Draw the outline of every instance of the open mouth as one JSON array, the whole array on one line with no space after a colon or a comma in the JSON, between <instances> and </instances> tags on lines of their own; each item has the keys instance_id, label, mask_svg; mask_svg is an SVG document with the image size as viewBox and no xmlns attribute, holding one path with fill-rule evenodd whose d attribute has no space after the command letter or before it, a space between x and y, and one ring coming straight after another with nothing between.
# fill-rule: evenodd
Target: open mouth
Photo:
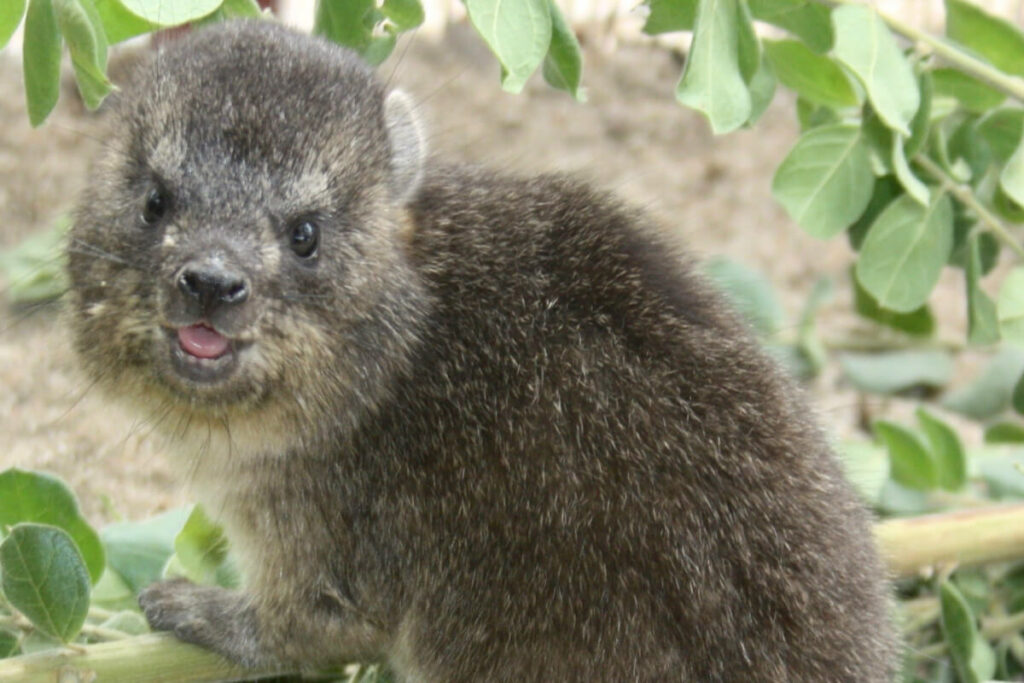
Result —
<instances>
[{"instance_id":1,"label":"open mouth","mask_svg":"<svg viewBox=\"0 0 1024 683\"><path fill-rule=\"evenodd\" d=\"M178 329L177 336L181 349L193 357L200 359L217 359L230 351L230 341L226 337L207 325L201 323Z\"/></svg>"},{"instance_id":2,"label":"open mouth","mask_svg":"<svg viewBox=\"0 0 1024 683\"><path fill-rule=\"evenodd\" d=\"M171 344L171 358L175 369L182 377L196 382L207 383L219 381L230 375L237 365L237 344L205 323L198 323L189 326L168 330Z\"/></svg>"}]
</instances>

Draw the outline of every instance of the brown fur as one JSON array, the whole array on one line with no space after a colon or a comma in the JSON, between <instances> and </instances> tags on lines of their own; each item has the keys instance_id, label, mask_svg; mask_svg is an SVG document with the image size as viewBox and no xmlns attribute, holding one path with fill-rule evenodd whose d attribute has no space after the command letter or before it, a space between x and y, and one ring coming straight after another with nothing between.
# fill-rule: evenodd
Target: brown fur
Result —
<instances>
[{"instance_id":1,"label":"brown fur","mask_svg":"<svg viewBox=\"0 0 1024 683\"><path fill-rule=\"evenodd\" d=\"M405 681L884 681L893 678L895 639L887 614L886 587L863 511L793 388L764 357L719 299L653 235L642 216L572 180L556 176L520 179L436 163L421 166L422 144L403 100L389 98L352 54L269 23L237 23L207 29L166 49L119 104L110 144L81 202L70 245L74 333L85 367L112 392L140 407L183 453L200 498L225 524L247 572L244 593L171 581L149 588L141 600L151 624L250 665L339 662L351 657L384 658ZM214 252L250 277L252 294L243 304L208 316L234 344L236 367L217 381L190 380L170 363L176 327L192 324L173 282L182 262ZM322 231L319 256L303 262L287 247L288 225L298 216L314 216ZM138 215L153 184L166 188L173 202L159 223L145 224Z\"/></svg>"}]
</instances>

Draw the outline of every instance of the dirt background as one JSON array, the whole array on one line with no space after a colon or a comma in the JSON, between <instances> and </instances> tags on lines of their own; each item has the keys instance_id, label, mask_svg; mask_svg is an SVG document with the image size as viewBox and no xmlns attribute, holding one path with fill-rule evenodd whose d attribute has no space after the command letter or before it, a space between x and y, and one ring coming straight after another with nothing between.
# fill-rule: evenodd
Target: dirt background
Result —
<instances>
[{"instance_id":1,"label":"dirt background","mask_svg":"<svg viewBox=\"0 0 1024 683\"><path fill-rule=\"evenodd\" d=\"M823 274L834 278L838 286L834 303L825 309L821 323L828 334L843 334L857 324L846 312L850 294L844 284L851 256L843 239L821 242L811 239L791 223L769 194L772 172L797 137L792 102L781 93L755 128L715 139L702 117L677 105L672 94L682 63L670 50L635 44L612 45L606 36L584 33L586 104L579 104L535 79L519 97L500 91L496 64L480 41L461 26L439 45L423 39L412 40L381 68L382 76L413 93L430 130L430 146L435 153L526 173L560 170L576 173L646 209L668 230L677 231L700 259L720 254L762 271L776 287L790 320L794 322L813 283ZM148 429L92 388L76 370L57 307L31 312L13 309L0 301L0 469L13 465L56 472L72 485L92 523L146 516L187 500L174 467ZM102 114L85 113L69 84L53 117L37 131L27 124L20 65L8 49L0 60L0 249L15 244L71 208L88 172L88 160L100 143ZM859 411L857 398L830 370L809 385L816 408L833 434L848 435L857 429ZM960 325L957 309L941 317L951 330ZM959 283L951 281L942 284L959 303Z\"/></svg>"}]
</instances>

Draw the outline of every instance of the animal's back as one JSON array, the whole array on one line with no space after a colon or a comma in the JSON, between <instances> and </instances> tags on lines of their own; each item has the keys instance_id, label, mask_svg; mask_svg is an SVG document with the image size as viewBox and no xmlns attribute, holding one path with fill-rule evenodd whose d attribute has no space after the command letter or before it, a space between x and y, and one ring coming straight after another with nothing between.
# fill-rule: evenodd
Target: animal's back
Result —
<instances>
[{"instance_id":1,"label":"animal's back","mask_svg":"<svg viewBox=\"0 0 1024 683\"><path fill-rule=\"evenodd\" d=\"M437 680L721 680L882 681L892 676L894 638L887 627L885 591L865 515L789 382L764 358L726 307L652 232L640 215L574 181L550 175L528 180L502 178L477 169L433 168L412 205L411 257L433 302L412 374L395 388L393 404L367 430L380 458L398 460L396 493L423 501L423 539L408 538L411 567L423 556L435 564L416 573L448 577L419 596L404 644L421 660L438 662Z\"/></svg>"}]
</instances>

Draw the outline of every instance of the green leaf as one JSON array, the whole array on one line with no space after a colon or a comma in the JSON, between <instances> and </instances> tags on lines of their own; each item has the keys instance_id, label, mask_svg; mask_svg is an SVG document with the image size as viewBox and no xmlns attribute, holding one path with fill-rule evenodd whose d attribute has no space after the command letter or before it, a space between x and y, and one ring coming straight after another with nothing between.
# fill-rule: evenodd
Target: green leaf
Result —
<instances>
[{"instance_id":1,"label":"green leaf","mask_svg":"<svg viewBox=\"0 0 1024 683\"><path fill-rule=\"evenodd\" d=\"M992 206L995 210L996 214L1014 223L1024 223L1024 205L1019 204L1005 194L1001 187L996 187L992 197Z\"/></svg>"},{"instance_id":2,"label":"green leaf","mask_svg":"<svg viewBox=\"0 0 1024 683\"><path fill-rule=\"evenodd\" d=\"M27 0L8 0L7 2L0 4L0 50L6 45L21 22L26 10Z\"/></svg>"},{"instance_id":3,"label":"green leaf","mask_svg":"<svg viewBox=\"0 0 1024 683\"><path fill-rule=\"evenodd\" d=\"M145 20L128 11L118 0L94 0L94 5L103 27L109 44L115 44L136 36L154 31L161 27L156 24Z\"/></svg>"},{"instance_id":4,"label":"green leaf","mask_svg":"<svg viewBox=\"0 0 1024 683\"><path fill-rule=\"evenodd\" d=\"M964 449L955 431L947 424L920 406L915 413L927 440L936 468L937 482L940 487L949 491L959 491L967 482L967 465Z\"/></svg>"},{"instance_id":5,"label":"green leaf","mask_svg":"<svg viewBox=\"0 0 1024 683\"><path fill-rule=\"evenodd\" d=\"M541 63L548 51L552 36L552 19L547 0L466 0L466 6L471 22L497 57L503 68L502 88L508 92L519 93L530 76Z\"/></svg>"},{"instance_id":6,"label":"green leaf","mask_svg":"<svg viewBox=\"0 0 1024 683\"><path fill-rule=\"evenodd\" d=\"M991 112L983 117L977 124L977 131L988 144L994 156L999 163L1006 163L1015 152L1024 136L1024 109L1012 108L1002 108Z\"/></svg>"},{"instance_id":7,"label":"green leaf","mask_svg":"<svg viewBox=\"0 0 1024 683\"><path fill-rule=\"evenodd\" d=\"M1014 386L1011 396L1011 404L1015 412L1024 415L1024 375L1023 373Z\"/></svg>"},{"instance_id":8,"label":"green leaf","mask_svg":"<svg viewBox=\"0 0 1024 683\"><path fill-rule=\"evenodd\" d=\"M833 37L829 8L816 2L809 2L805 0L749 0L749 8L754 18L777 26L799 38L815 52L825 53L832 47Z\"/></svg>"},{"instance_id":9,"label":"green leaf","mask_svg":"<svg viewBox=\"0 0 1024 683\"><path fill-rule=\"evenodd\" d=\"M891 159L891 165L894 172L909 196L919 203L923 207L927 207L932 199L928 186L915 176L909 166L904 153L904 143L901 135L895 133L891 147L892 152Z\"/></svg>"},{"instance_id":10,"label":"green leaf","mask_svg":"<svg viewBox=\"0 0 1024 683\"><path fill-rule=\"evenodd\" d=\"M1000 338L1000 327L996 305L980 286L980 280L983 270L982 235L974 234L967 239L967 262L965 282L967 291L968 311L968 343L979 345L996 343Z\"/></svg>"},{"instance_id":11,"label":"green leaf","mask_svg":"<svg viewBox=\"0 0 1024 683\"><path fill-rule=\"evenodd\" d=\"M1010 453L1001 448L998 455L976 459L978 474L984 480L990 496L995 499L1008 498L1024 499L1024 456L1019 449L1013 449Z\"/></svg>"},{"instance_id":12,"label":"green leaf","mask_svg":"<svg viewBox=\"0 0 1024 683\"><path fill-rule=\"evenodd\" d=\"M1017 345L1024 345L1024 267L1015 267L1005 278L1000 289L997 306L999 325L1002 338Z\"/></svg>"},{"instance_id":13,"label":"green leaf","mask_svg":"<svg viewBox=\"0 0 1024 683\"><path fill-rule=\"evenodd\" d=\"M937 475L935 462L925 446L915 434L897 424L882 420L877 420L872 425L874 433L886 445L890 458L890 477L900 485L913 490L931 490L937 486Z\"/></svg>"},{"instance_id":14,"label":"green leaf","mask_svg":"<svg viewBox=\"0 0 1024 683\"><path fill-rule=\"evenodd\" d=\"M920 104L917 80L896 41L885 24L870 7L858 5L845 5L832 10L832 18L836 37L833 54L857 75L863 84L873 107L885 124L905 136L910 136L910 124Z\"/></svg>"},{"instance_id":15,"label":"green leaf","mask_svg":"<svg viewBox=\"0 0 1024 683\"><path fill-rule=\"evenodd\" d=\"M224 14L225 19L236 18L261 18L264 14L255 0L224 0L218 11Z\"/></svg>"},{"instance_id":16,"label":"green leaf","mask_svg":"<svg viewBox=\"0 0 1024 683\"><path fill-rule=\"evenodd\" d=\"M689 31L693 29L699 0L646 0L644 4L648 7L649 12L642 30L645 34L652 35L680 31Z\"/></svg>"},{"instance_id":17,"label":"green leaf","mask_svg":"<svg viewBox=\"0 0 1024 683\"><path fill-rule=\"evenodd\" d=\"M933 81L935 96L950 96L956 98L964 108L973 113L984 113L1000 105L1006 98L1005 94L992 88L971 76L955 68L939 68L931 72Z\"/></svg>"},{"instance_id":18,"label":"green leaf","mask_svg":"<svg viewBox=\"0 0 1024 683\"><path fill-rule=\"evenodd\" d=\"M949 259L953 244L953 219L951 202L945 194L937 193L930 206L924 208L909 196L899 197L885 209L869 230L861 248L855 271L858 280L865 289L884 308L903 313L913 312L925 303L939 277L942 268Z\"/></svg>"},{"instance_id":19,"label":"green leaf","mask_svg":"<svg viewBox=\"0 0 1024 683\"><path fill-rule=\"evenodd\" d=\"M772 193L797 224L813 236L824 239L834 236L856 220L864 211L870 199L874 182L867 151L858 128L845 125L832 125L812 129L803 134L776 171L772 184Z\"/></svg>"},{"instance_id":20,"label":"green leaf","mask_svg":"<svg viewBox=\"0 0 1024 683\"><path fill-rule=\"evenodd\" d=\"M19 649L19 639L17 635L9 631L0 628L0 659L10 657L18 653Z\"/></svg>"},{"instance_id":21,"label":"green leaf","mask_svg":"<svg viewBox=\"0 0 1024 683\"><path fill-rule=\"evenodd\" d=\"M851 246L855 251L859 251L870 227L886 207L897 197L903 194L902 187L894 175L883 175L875 179L870 199L864 211L856 221L850 225L847 233Z\"/></svg>"},{"instance_id":22,"label":"green leaf","mask_svg":"<svg viewBox=\"0 0 1024 683\"><path fill-rule=\"evenodd\" d=\"M877 507L881 514L888 516L916 516L940 510L941 506L935 502L934 497L925 492L906 488L889 477L883 486L878 498Z\"/></svg>"},{"instance_id":23,"label":"green leaf","mask_svg":"<svg viewBox=\"0 0 1024 683\"><path fill-rule=\"evenodd\" d=\"M835 110L829 107L815 105L802 98L797 98L797 114L800 125L801 134L813 128L840 123L840 118Z\"/></svg>"},{"instance_id":24,"label":"green leaf","mask_svg":"<svg viewBox=\"0 0 1024 683\"><path fill-rule=\"evenodd\" d=\"M411 30L421 25L425 17L423 8L419 0L385 0L379 9L382 13L395 27L400 32Z\"/></svg>"},{"instance_id":25,"label":"green leaf","mask_svg":"<svg viewBox=\"0 0 1024 683\"><path fill-rule=\"evenodd\" d=\"M893 141L895 134L879 117L877 113L869 106L865 106L862 115L862 135L868 147L873 173L878 176L896 175L892 160L893 154Z\"/></svg>"},{"instance_id":26,"label":"green leaf","mask_svg":"<svg viewBox=\"0 0 1024 683\"><path fill-rule=\"evenodd\" d=\"M755 74L748 85L751 98L751 114L745 125L752 126L768 108L775 94L777 83L775 72L767 56L763 54L760 67Z\"/></svg>"},{"instance_id":27,"label":"green leaf","mask_svg":"<svg viewBox=\"0 0 1024 683\"><path fill-rule=\"evenodd\" d=\"M74 542L63 529L41 524L16 524L0 545L0 563L3 593L10 604L27 617L40 631L65 643L69 642L78 634L88 612L90 584L89 574Z\"/></svg>"},{"instance_id":28,"label":"green leaf","mask_svg":"<svg viewBox=\"0 0 1024 683\"><path fill-rule=\"evenodd\" d=\"M1000 175L1000 185L1008 197L1019 206L1024 206L1024 139L1018 145L1015 151L1006 163Z\"/></svg>"},{"instance_id":29,"label":"green leaf","mask_svg":"<svg viewBox=\"0 0 1024 683\"><path fill-rule=\"evenodd\" d=\"M1024 425L1011 422L999 422L986 427L984 434L984 439L985 443L994 444L1020 444L1024 443Z\"/></svg>"},{"instance_id":30,"label":"green leaf","mask_svg":"<svg viewBox=\"0 0 1024 683\"><path fill-rule=\"evenodd\" d=\"M13 304L29 304L57 299L67 291L66 258L63 248L63 241L71 220L65 215L57 220L52 228L30 235L9 250L0 250L0 270L7 282L7 296Z\"/></svg>"},{"instance_id":31,"label":"green leaf","mask_svg":"<svg viewBox=\"0 0 1024 683\"><path fill-rule=\"evenodd\" d=\"M0 536L3 528L24 522L30 522L54 526L62 529L70 535L83 557L93 583L99 580L105 565L105 554L97 534L81 515L78 503L74 495L65 483L52 475L15 468L10 468L0 473Z\"/></svg>"},{"instance_id":32,"label":"green leaf","mask_svg":"<svg viewBox=\"0 0 1024 683\"><path fill-rule=\"evenodd\" d=\"M760 336L767 337L776 332L784 322L785 314L770 282L760 273L735 261L722 257L718 257L708 261L704 267L707 274L722 290L733 305L752 326Z\"/></svg>"},{"instance_id":33,"label":"green leaf","mask_svg":"<svg viewBox=\"0 0 1024 683\"><path fill-rule=\"evenodd\" d=\"M578 101L584 100L580 87L582 70L582 54L575 34L568 25L554 0L549 0L552 23L552 32L551 41L544 62L542 72L545 79L552 87L569 92Z\"/></svg>"},{"instance_id":34,"label":"green leaf","mask_svg":"<svg viewBox=\"0 0 1024 683\"><path fill-rule=\"evenodd\" d=\"M174 547L178 561L187 578L197 583L206 584L219 584L218 579L224 577L228 559L228 542L221 527L208 518L202 508L197 505L193 509L183 528L175 538Z\"/></svg>"},{"instance_id":35,"label":"green leaf","mask_svg":"<svg viewBox=\"0 0 1024 683\"><path fill-rule=\"evenodd\" d=\"M739 12L737 16L737 40L738 62L742 78L748 85L760 67L762 57L761 42L754 31L753 22L746 3L742 1L738 3Z\"/></svg>"},{"instance_id":36,"label":"green leaf","mask_svg":"<svg viewBox=\"0 0 1024 683\"><path fill-rule=\"evenodd\" d=\"M137 609L138 605L136 595L128 584L114 571L109 568L103 574L100 579L93 587L91 595L92 604L108 610Z\"/></svg>"},{"instance_id":37,"label":"green leaf","mask_svg":"<svg viewBox=\"0 0 1024 683\"><path fill-rule=\"evenodd\" d=\"M947 143L946 134L943 126L939 125L932 128L929 143L930 151L933 158L956 182L965 183L974 178L979 178L986 173L991 160L991 153L986 142L980 138L976 127L971 120L967 120L962 125L958 126Z\"/></svg>"},{"instance_id":38,"label":"green leaf","mask_svg":"<svg viewBox=\"0 0 1024 683\"><path fill-rule=\"evenodd\" d=\"M947 394L941 402L942 407L978 420L990 419L1010 407L1012 393L1017 380L1024 371L1024 351L1012 347L1001 350L972 382Z\"/></svg>"},{"instance_id":39,"label":"green leaf","mask_svg":"<svg viewBox=\"0 0 1024 683\"><path fill-rule=\"evenodd\" d=\"M798 325L798 332L796 349L806 364L809 376L817 376L826 365L828 358L828 353L821 340L817 330L817 315L820 308L833 297L834 289L831 279L822 277L817 280L810 293L802 311Z\"/></svg>"},{"instance_id":40,"label":"green leaf","mask_svg":"<svg viewBox=\"0 0 1024 683\"><path fill-rule=\"evenodd\" d=\"M150 632L146 619L143 615L136 611L130 610L122 610L112 615L100 623L100 627L109 630L115 630L128 635L141 635Z\"/></svg>"},{"instance_id":41,"label":"green leaf","mask_svg":"<svg viewBox=\"0 0 1024 683\"><path fill-rule=\"evenodd\" d=\"M368 26L364 20L368 13L375 9L375 0L352 0L345 2L321 0L317 2L313 31L314 35L321 35L338 44L354 49L362 54L369 46L373 38L372 25Z\"/></svg>"},{"instance_id":42,"label":"green leaf","mask_svg":"<svg viewBox=\"0 0 1024 683\"><path fill-rule=\"evenodd\" d=\"M904 144L905 159L913 159L926 144L931 130L932 123L931 119L934 89L931 73L926 70L920 73L918 78L920 97L920 104L911 123L911 135Z\"/></svg>"},{"instance_id":43,"label":"green leaf","mask_svg":"<svg viewBox=\"0 0 1024 683\"><path fill-rule=\"evenodd\" d=\"M198 20L216 10L224 0L118 0L129 13L144 21L163 26L175 26Z\"/></svg>"},{"instance_id":44,"label":"green leaf","mask_svg":"<svg viewBox=\"0 0 1024 683\"><path fill-rule=\"evenodd\" d=\"M96 109L114 88L106 75L107 63L107 43L100 18L90 0L53 0L59 28L69 49L79 91L87 108Z\"/></svg>"},{"instance_id":45,"label":"green leaf","mask_svg":"<svg viewBox=\"0 0 1024 683\"><path fill-rule=\"evenodd\" d=\"M174 551L174 540L186 521L191 511L190 506L172 510L152 518L137 522L125 522L108 525L101 530L101 537L106 548L110 568L115 571L136 594L143 588L161 577L164 566Z\"/></svg>"},{"instance_id":46,"label":"green leaf","mask_svg":"<svg viewBox=\"0 0 1024 683\"><path fill-rule=\"evenodd\" d=\"M771 41L765 39L763 46L774 67L779 80L807 101L834 108L858 106L860 101L843 69L828 57L814 53L801 42L790 40Z\"/></svg>"},{"instance_id":47,"label":"green leaf","mask_svg":"<svg viewBox=\"0 0 1024 683\"><path fill-rule=\"evenodd\" d=\"M853 276L854 304L856 312L863 317L888 327L911 335L924 337L929 336L935 331L935 321L929 307L923 306L916 310L909 313L899 313L883 309L863 288Z\"/></svg>"},{"instance_id":48,"label":"green leaf","mask_svg":"<svg viewBox=\"0 0 1024 683\"><path fill-rule=\"evenodd\" d=\"M844 353L838 357L845 376L858 390L870 393L891 394L919 387L935 388L945 386L952 376L953 364L949 354L943 351L921 350L902 350L878 353Z\"/></svg>"},{"instance_id":49,"label":"green leaf","mask_svg":"<svg viewBox=\"0 0 1024 683\"><path fill-rule=\"evenodd\" d=\"M702 0L699 5L692 45L681 79L676 89L677 101L706 114L715 135L730 132L742 126L750 117L752 106L750 94L739 61L740 22L745 20L740 14L737 0Z\"/></svg>"},{"instance_id":50,"label":"green leaf","mask_svg":"<svg viewBox=\"0 0 1024 683\"><path fill-rule=\"evenodd\" d=\"M966 683L977 683L990 680L995 671L995 658L991 648L978 631L975 617L967 601L953 583L947 580L940 585L941 624L943 633L960 680Z\"/></svg>"},{"instance_id":51,"label":"green leaf","mask_svg":"<svg viewBox=\"0 0 1024 683\"><path fill-rule=\"evenodd\" d=\"M873 506L877 503L884 487L889 478L890 463L887 451L874 442L864 440L842 441L837 444L836 451L846 477L866 501Z\"/></svg>"},{"instance_id":52,"label":"green leaf","mask_svg":"<svg viewBox=\"0 0 1024 683\"><path fill-rule=\"evenodd\" d=\"M999 69L1012 75L1024 76L1024 33L1011 23L986 13L982 9L971 3L963 0L945 0L946 12L946 35L951 39L969 48L986 59Z\"/></svg>"},{"instance_id":53,"label":"green leaf","mask_svg":"<svg viewBox=\"0 0 1024 683\"><path fill-rule=\"evenodd\" d=\"M364 46L360 53L363 59L371 65L376 66L380 64L392 53L397 41L396 33L386 30L383 35L375 35L370 37L368 44Z\"/></svg>"},{"instance_id":54,"label":"green leaf","mask_svg":"<svg viewBox=\"0 0 1024 683\"><path fill-rule=\"evenodd\" d=\"M58 100L60 88L61 41L55 12L51 0L30 0L25 18L23 48L23 68L27 108L31 125L38 126L46 119Z\"/></svg>"}]
</instances>

